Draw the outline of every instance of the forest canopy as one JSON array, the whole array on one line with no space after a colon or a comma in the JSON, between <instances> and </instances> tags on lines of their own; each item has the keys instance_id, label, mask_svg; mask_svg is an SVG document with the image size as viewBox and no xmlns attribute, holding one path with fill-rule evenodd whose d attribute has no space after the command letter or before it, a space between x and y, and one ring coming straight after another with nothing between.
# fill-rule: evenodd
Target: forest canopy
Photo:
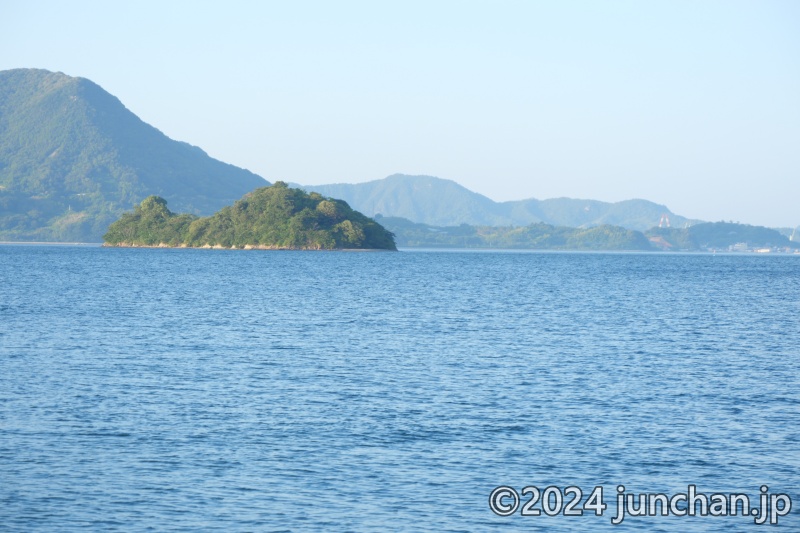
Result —
<instances>
[{"instance_id":1,"label":"forest canopy","mask_svg":"<svg viewBox=\"0 0 800 533\"><path fill-rule=\"evenodd\" d=\"M105 244L111 246L157 246L289 249L377 249L396 250L393 234L370 218L350 208L346 202L292 188L280 181L271 186L260 188L247 194L231 206L225 207L211 216L202 218L188 214L176 214L170 211L165 200L157 196L151 196L142 201L132 213L126 213L110 226L104 237Z\"/></svg>"}]
</instances>

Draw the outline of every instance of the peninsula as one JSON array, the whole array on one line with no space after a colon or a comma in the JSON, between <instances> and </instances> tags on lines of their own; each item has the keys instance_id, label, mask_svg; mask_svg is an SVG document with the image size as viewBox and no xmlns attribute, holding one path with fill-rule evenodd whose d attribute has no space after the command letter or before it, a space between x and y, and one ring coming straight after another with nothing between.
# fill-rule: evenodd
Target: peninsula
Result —
<instances>
[{"instance_id":1,"label":"peninsula","mask_svg":"<svg viewBox=\"0 0 800 533\"><path fill-rule=\"evenodd\" d=\"M104 237L104 246L129 247L190 247L201 248L309 250L364 249L396 250L394 235L372 219L350 208L346 202L288 187L286 183L278 181L274 185L257 189L247 194L239 200L208 217L199 217L189 214L175 214L168 209L166 200L157 196L147 196L133 212L124 213L120 219L112 223Z\"/></svg>"}]
</instances>

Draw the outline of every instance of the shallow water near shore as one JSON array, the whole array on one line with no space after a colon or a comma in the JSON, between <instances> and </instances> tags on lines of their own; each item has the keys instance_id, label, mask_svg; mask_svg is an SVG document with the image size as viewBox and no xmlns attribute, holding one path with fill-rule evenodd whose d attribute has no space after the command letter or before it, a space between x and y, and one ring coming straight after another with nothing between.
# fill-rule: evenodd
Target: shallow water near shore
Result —
<instances>
[{"instance_id":1,"label":"shallow water near shore","mask_svg":"<svg viewBox=\"0 0 800 533\"><path fill-rule=\"evenodd\" d=\"M792 498L794 510L777 521L779 530L800 530L800 258L791 256L417 251L375 254L44 246L0 246L0 528L16 531L56 530L393 531L706 531L756 528L752 517L629 517L614 527L616 486L623 484L627 493L680 493L693 483L701 493L745 493L755 505L762 485ZM498 516L489 509L489 494L499 486L580 487L586 497L595 486L604 486L608 508L602 516Z\"/></svg>"}]
</instances>

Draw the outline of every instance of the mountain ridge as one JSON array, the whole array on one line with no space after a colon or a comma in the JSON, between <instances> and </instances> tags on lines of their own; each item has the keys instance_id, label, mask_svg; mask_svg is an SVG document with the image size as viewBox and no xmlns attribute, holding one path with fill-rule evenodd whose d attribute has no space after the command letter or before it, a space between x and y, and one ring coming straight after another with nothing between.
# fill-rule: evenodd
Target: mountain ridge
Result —
<instances>
[{"instance_id":1,"label":"mountain ridge","mask_svg":"<svg viewBox=\"0 0 800 533\"><path fill-rule=\"evenodd\" d=\"M205 217L269 182L249 171L210 157L201 148L170 138L129 111L120 100L89 79L38 69L0 70L0 240L77 241L100 241L109 224L149 195L163 196L176 211ZM684 227L698 222L673 213L666 206L642 199L607 202L562 197L542 200L534 198L497 202L452 180L425 175L396 174L362 183L338 183L299 187L344 201L367 216L401 217L414 222L436 226L526 226L537 223L578 228L612 225L643 232L658 225L665 216L673 227Z\"/></svg>"},{"instance_id":2,"label":"mountain ridge","mask_svg":"<svg viewBox=\"0 0 800 533\"><path fill-rule=\"evenodd\" d=\"M206 215L232 203L249 191L269 183L256 174L210 157L199 147L171 139L158 129L146 123L123 105L121 101L90 80L40 69L15 69L0 72L0 238L10 240L99 241L109 223L149 195L163 196L180 211Z\"/></svg>"},{"instance_id":3,"label":"mountain ridge","mask_svg":"<svg viewBox=\"0 0 800 533\"><path fill-rule=\"evenodd\" d=\"M675 214L664 205L641 199L631 199L618 202L606 202L565 197L541 200L535 198L498 202L466 188L454 181L425 175L394 174L385 178L356 184L338 183L333 184L301 186L306 190L343 199L356 209L370 216L401 217L415 222L437 226L456 226L462 224L482 226L526 226L532 223L541 223L580 228L610 224L640 231L658 226L662 216L666 216L674 227L699 222Z\"/></svg>"}]
</instances>

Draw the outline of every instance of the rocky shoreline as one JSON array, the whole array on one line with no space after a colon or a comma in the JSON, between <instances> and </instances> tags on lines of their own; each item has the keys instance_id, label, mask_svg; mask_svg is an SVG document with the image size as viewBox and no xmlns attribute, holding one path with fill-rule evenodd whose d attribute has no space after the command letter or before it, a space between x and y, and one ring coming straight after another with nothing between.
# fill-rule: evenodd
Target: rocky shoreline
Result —
<instances>
[{"instance_id":1,"label":"rocky shoreline","mask_svg":"<svg viewBox=\"0 0 800 533\"><path fill-rule=\"evenodd\" d=\"M102 247L131 248L156 248L189 249L241 250L269 250L292 251L336 251L359 252L376 252L395 251L376 248L341 248L327 249L316 247L285 247L270 245L250 245L250 244L239 247L233 245L228 247L217 244L214 245L206 244L202 246L189 246L185 244L173 245L166 243L162 243L151 245L138 244L126 242L112 244L103 242Z\"/></svg>"}]
</instances>

